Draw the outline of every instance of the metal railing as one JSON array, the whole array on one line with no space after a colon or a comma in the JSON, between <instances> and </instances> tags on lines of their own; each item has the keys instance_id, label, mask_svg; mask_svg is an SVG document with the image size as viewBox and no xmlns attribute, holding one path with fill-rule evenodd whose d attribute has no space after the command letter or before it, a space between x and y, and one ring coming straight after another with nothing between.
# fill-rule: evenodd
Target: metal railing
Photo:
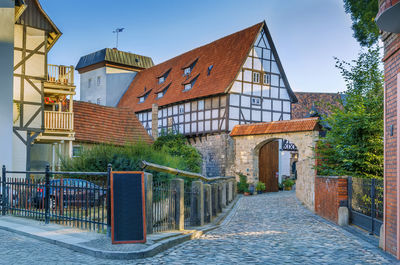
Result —
<instances>
[{"instance_id":1,"label":"metal railing","mask_svg":"<svg viewBox=\"0 0 400 265\"><path fill-rule=\"evenodd\" d=\"M153 189L152 212L152 216L153 232L161 232L175 230L175 213L176 195L176 191L172 189L169 182L153 182Z\"/></svg>"},{"instance_id":2,"label":"metal railing","mask_svg":"<svg viewBox=\"0 0 400 265\"><path fill-rule=\"evenodd\" d=\"M107 172L64 172L50 171L48 165L45 171L9 171L3 166L2 170L1 193L1 203L2 215L8 214L43 221L47 224L50 222L78 228L97 231L102 233L110 231L111 219L110 221L109 180L111 168L110 165ZM92 180L79 179L85 176L85 178L91 177ZM18 177L9 177L9 175L21 175Z\"/></svg>"},{"instance_id":3,"label":"metal railing","mask_svg":"<svg viewBox=\"0 0 400 265\"><path fill-rule=\"evenodd\" d=\"M44 119L45 129L54 130L67 130L72 131L74 128L74 113L70 112L47 111L44 111Z\"/></svg>"},{"instance_id":4,"label":"metal railing","mask_svg":"<svg viewBox=\"0 0 400 265\"><path fill-rule=\"evenodd\" d=\"M357 178L353 177L349 177L348 185L349 207L351 214L350 219L352 223L365 229L371 233L369 234L374 234L379 235L380 231L380 226L382 225L383 215L383 193L384 189L383 180L379 179Z\"/></svg>"},{"instance_id":5,"label":"metal railing","mask_svg":"<svg viewBox=\"0 0 400 265\"><path fill-rule=\"evenodd\" d=\"M63 85L73 86L74 84L74 67L72 66L56 65L48 64L48 73L47 80L48 82Z\"/></svg>"}]
</instances>

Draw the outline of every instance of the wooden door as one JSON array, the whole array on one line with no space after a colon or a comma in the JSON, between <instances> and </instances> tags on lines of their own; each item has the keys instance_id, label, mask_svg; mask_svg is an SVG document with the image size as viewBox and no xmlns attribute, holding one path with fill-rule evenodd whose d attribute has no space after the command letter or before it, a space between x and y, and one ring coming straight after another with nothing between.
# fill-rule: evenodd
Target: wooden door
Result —
<instances>
[{"instance_id":1,"label":"wooden door","mask_svg":"<svg viewBox=\"0 0 400 265\"><path fill-rule=\"evenodd\" d=\"M279 171L279 141L273 141L266 144L260 149L259 156L259 181L265 183L267 193L268 192L276 192L279 190L278 183L278 179L275 174Z\"/></svg>"}]
</instances>

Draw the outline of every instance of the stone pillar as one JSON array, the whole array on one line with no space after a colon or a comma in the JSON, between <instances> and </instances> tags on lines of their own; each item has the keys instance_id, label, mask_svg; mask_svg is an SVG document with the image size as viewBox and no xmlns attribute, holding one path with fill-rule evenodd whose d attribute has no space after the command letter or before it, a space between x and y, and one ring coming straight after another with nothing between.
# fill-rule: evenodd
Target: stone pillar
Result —
<instances>
[{"instance_id":1,"label":"stone pillar","mask_svg":"<svg viewBox=\"0 0 400 265\"><path fill-rule=\"evenodd\" d=\"M158 137L158 105L156 104L152 104L152 136L154 139L155 141Z\"/></svg>"},{"instance_id":2,"label":"stone pillar","mask_svg":"<svg viewBox=\"0 0 400 265\"><path fill-rule=\"evenodd\" d=\"M176 178L171 181L171 187L173 191L174 189L176 193L175 208L175 229L178 230L184 230L184 180L182 179Z\"/></svg>"},{"instance_id":3,"label":"stone pillar","mask_svg":"<svg viewBox=\"0 0 400 265\"><path fill-rule=\"evenodd\" d=\"M212 202L211 189L211 185L209 184L204 184L204 211L205 213L204 218L204 222L208 223L211 222L212 218Z\"/></svg>"},{"instance_id":4,"label":"stone pillar","mask_svg":"<svg viewBox=\"0 0 400 265\"><path fill-rule=\"evenodd\" d=\"M13 149L13 78L14 69L13 71L14 61L14 29L15 19L14 5L15 1L0 1L0 23L1 27L0 34L0 81L1 79L0 91L1 95L0 100L0 125L2 129L0 131L0 144L1 148L0 157L0 164L6 166L8 170L11 170ZM21 155L25 155L22 152Z\"/></svg>"},{"instance_id":5,"label":"stone pillar","mask_svg":"<svg viewBox=\"0 0 400 265\"><path fill-rule=\"evenodd\" d=\"M204 198L203 183L200 181L193 181L192 184L191 205L191 225L197 226L201 226L204 225Z\"/></svg>"},{"instance_id":6,"label":"stone pillar","mask_svg":"<svg viewBox=\"0 0 400 265\"><path fill-rule=\"evenodd\" d=\"M152 202L153 195L153 178L152 174L148 173L145 172L144 176L145 184L145 204L146 224L146 228L147 234L152 234L153 232L152 213L153 215L153 200Z\"/></svg>"},{"instance_id":7,"label":"stone pillar","mask_svg":"<svg viewBox=\"0 0 400 265\"><path fill-rule=\"evenodd\" d=\"M219 211L217 211L218 213L222 212L222 207L223 209L222 202L222 192L223 194L222 189L223 189L222 186L223 186L221 182L219 183L218 184L218 202L217 207L218 205L217 210Z\"/></svg>"},{"instance_id":8,"label":"stone pillar","mask_svg":"<svg viewBox=\"0 0 400 265\"><path fill-rule=\"evenodd\" d=\"M227 183L228 182L224 181L222 183L222 195L221 202L222 200L221 204L222 208L225 208L227 205Z\"/></svg>"},{"instance_id":9,"label":"stone pillar","mask_svg":"<svg viewBox=\"0 0 400 265\"><path fill-rule=\"evenodd\" d=\"M233 182L234 181L230 180L228 182L228 201L231 202L232 202L233 198Z\"/></svg>"},{"instance_id":10,"label":"stone pillar","mask_svg":"<svg viewBox=\"0 0 400 265\"><path fill-rule=\"evenodd\" d=\"M213 183L211 186L212 191L212 215L213 217L217 216L218 210L218 185L217 183Z\"/></svg>"}]
</instances>

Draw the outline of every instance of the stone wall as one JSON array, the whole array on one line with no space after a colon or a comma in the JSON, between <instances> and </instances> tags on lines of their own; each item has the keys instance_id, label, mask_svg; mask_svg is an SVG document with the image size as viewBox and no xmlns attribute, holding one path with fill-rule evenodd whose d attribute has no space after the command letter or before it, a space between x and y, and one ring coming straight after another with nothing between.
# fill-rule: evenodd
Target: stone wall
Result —
<instances>
[{"instance_id":1,"label":"stone wall","mask_svg":"<svg viewBox=\"0 0 400 265\"><path fill-rule=\"evenodd\" d=\"M347 187L348 181L347 177L333 176L317 176L315 182L315 212L319 215L327 219L336 223L338 222L338 210L340 206L340 201L348 201L348 192Z\"/></svg>"},{"instance_id":2,"label":"stone wall","mask_svg":"<svg viewBox=\"0 0 400 265\"><path fill-rule=\"evenodd\" d=\"M202 174L208 177L225 176L233 176L234 174L232 168L234 161L234 146L233 139L226 133L217 134L209 135L202 136L192 137L188 139L192 146L196 147L201 154L203 159Z\"/></svg>"},{"instance_id":3,"label":"stone wall","mask_svg":"<svg viewBox=\"0 0 400 265\"><path fill-rule=\"evenodd\" d=\"M313 149L319 137L319 131L309 131L307 132L281 133L275 134L270 134L243 136L234 136L234 145L235 157L234 166L232 169L233 172L241 172L247 175L249 182L257 182L259 178L258 176L259 170L258 164L260 148L265 144L276 139L286 139L295 144L299 152L297 166L298 177L296 183L296 195L310 210L314 211L314 192L316 172L314 168L315 162Z\"/></svg>"}]
</instances>

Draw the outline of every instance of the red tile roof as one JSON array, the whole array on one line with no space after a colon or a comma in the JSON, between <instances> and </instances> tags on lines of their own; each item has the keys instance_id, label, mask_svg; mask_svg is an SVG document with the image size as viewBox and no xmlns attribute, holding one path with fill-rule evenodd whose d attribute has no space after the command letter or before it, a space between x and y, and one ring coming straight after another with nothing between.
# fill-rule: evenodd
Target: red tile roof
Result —
<instances>
[{"instance_id":1,"label":"red tile roof","mask_svg":"<svg viewBox=\"0 0 400 265\"><path fill-rule=\"evenodd\" d=\"M144 70L138 73L125 94L119 102L118 107L129 107L135 110L135 112L150 109L153 103L155 103L161 106L181 101L224 93L232 83L250 50L251 46L265 23L263 22L210 43L201 47L194 49L160 64ZM167 92L162 98L158 99L156 97L155 91L159 91L159 87L172 82ZM199 75L192 89L183 92L183 84L197 75ZM143 103L139 103L138 95L143 94L145 86L149 90L155 88ZM184 76L182 67L191 65L195 61L197 62L189 76ZM170 68L171 70L168 76L163 84L158 84L158 77L166 73ZM213 65L210 75L208 75L208 67Z\"/></svg>"},{"instance_id":2,"label":"red tile roof","mask_svg":"<svg viewBox=\"0 0 400 265\"><path fill-rule=\"evenodd\" d=\"M96 143L107 143L121 145L128 143L144 142L149 143L154 142L148 134L137 118L133 110L125 108L118 108L108 107L90 103L78 101L74 101L74 118L75 140L79 142Z\"/></svg>"},{"instance_id":3,"label":"red tile roof","mask_svg":"<svg viewBox=\"0 0 400 265\"><path fill-rule=\"evenodd\" d=\"M268 134L281 133L294 132L311 131L320 129L318 124L319 118L306 118L304 119L289 120L281 121L277 121L265 123L248 124L240 125L236 125L233 129L230 135L233 136L258 135L261 134Z\"/></svg>"},{"instance_id":4,"label":"red tile roof","mask_svg":"<svg viewBox=\"0 0 400 265\"><path fill-rule=\"evenodd\" d=\"M329 105L337 106L338 107L343 105L339 102L341 97L339 93L319 93L299 92L295 92L296 98L297 96L298 102L296 103L292 103L292 119L300 119L308 117L312 114L312 112L316 111L320 114L325 115L330 115L331 113Z\"/></svg>"}]
</instances>

